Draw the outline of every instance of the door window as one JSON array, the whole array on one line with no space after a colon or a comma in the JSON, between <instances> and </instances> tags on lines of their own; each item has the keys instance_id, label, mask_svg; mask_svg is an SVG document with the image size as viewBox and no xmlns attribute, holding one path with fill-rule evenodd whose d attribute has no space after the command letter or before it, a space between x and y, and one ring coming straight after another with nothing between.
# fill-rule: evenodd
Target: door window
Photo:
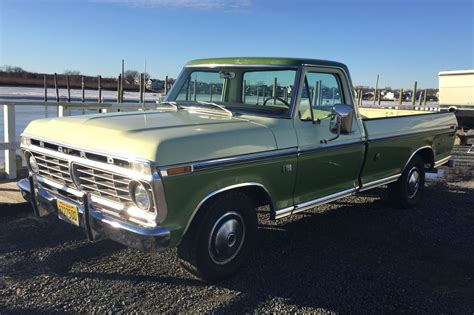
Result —
<instances>
[{"instance_id":1,"label":"door window","mask_svg":"<svg viewBox=\"0 0 474 315\"><path fill-rule=\"evenodd\" d=\"M307 72L304 79L302 92L298 113L301 120L312 120L311 107L313 108L314 119L327 117L331 112L332 107L336 104L344 103L339 77L335 74L331 73L315 72Z\"/></svg>"}]
</instances>

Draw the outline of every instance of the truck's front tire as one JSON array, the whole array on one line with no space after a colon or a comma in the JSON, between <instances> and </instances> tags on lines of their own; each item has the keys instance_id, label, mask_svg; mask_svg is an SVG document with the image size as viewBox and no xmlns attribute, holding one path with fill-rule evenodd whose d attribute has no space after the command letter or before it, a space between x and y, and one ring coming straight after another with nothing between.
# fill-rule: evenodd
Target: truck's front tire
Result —
<instances>
[{"instance_id":1,"label":"truck's front tire","mask_svg":"<svg viewBox=\"0 0 474 315\"><path fill-rule=\"evenodd\" d=\"M408 164L397 182L388 185L390 200L397 206L404 208L410 208L416 206L421 200L424 194L425 178L425 171L423 158L416 154Z\"/></svg>"},{"instance_id":2,"label":"truck's front tire","mask_svg":"<svg viewBox=\"0 0 474 315\"><path fill-rule=\"evenodd\" d=\"M231 192L218 197L204 208L200 210L199 217L195 220L178 248L178 255L181 259L185 268L196 276L210 282L220 281L231 276L239 270L245 262L254 245L257 231L257 218L254 204L248 196L240 192Z\"/></svg>"}]
</instances>

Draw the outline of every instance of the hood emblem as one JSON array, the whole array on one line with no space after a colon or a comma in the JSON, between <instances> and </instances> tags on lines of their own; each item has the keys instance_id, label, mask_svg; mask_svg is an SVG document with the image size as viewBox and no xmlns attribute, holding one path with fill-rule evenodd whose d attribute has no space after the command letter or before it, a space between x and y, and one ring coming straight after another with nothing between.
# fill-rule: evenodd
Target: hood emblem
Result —
<instances>
[{"instance_id":1,"label":"hood emblem","mask_svg":"<svg viewBox=\"0 0 474 315\"><path fill-rule=\"evenodd\" d=\"M59 146L58 147L58 151L62 153L63 151L63 147Z\"/></svg>"},{"instance_id":2,"label":"hood emblem","mask_svg":"<svg viewBox=\"0 0 474 315\"><path fill-rule=\"evenodd\" d=\"M80 157L82 158L86 158L86 153L82 151L80 153Z\"/></svg>"},{"instance_id":3,"label":"hood emblem","mask_svg":"<svg viewBox=\"0 0 474 315\"><path fill-rule=\"evenodd\" d=\"M114 159L111 157L107 157L107 163L110 164L114 164Z\"/></svg>"}]
</instances>

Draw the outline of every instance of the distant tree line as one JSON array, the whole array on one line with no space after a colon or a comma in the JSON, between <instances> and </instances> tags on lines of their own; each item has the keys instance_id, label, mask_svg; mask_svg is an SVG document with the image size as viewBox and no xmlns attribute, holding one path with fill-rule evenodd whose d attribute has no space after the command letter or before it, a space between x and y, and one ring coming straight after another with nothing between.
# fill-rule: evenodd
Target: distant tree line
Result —
<instances>
[{"instance_id":1,"label":"distant tree line","mask_svg":"<svg viewBox=\"0 0 474 315\"><path fill-rule=\"evenodd\" d=\"M0 66L0 84L7 85L41 86L44 86L44 80L46 76L46 83L50 88L54 86L54 74L50 74L31 72L27 71L20 67L8 65ZM80 71L76 70L66 70L61 74L57 74L58 84L59 88L65 88L67 83L67 76L69 79L69 84L71 88L82 88L82 80L84 80L84 86L88 89L96 89L98 86L98 76L93 76L81 75ZM127 70L124 74L124 88L127 90L139 90L138 82L139 84L140 72L133 70ZM117 89L118 78L102 77L101 82L102 88L107 89ZM151 80L157 82L153 86L164 88L164 80ZM150 80L150 76L147 72L145 75L145 81ZM171 84L174 83L174 79L171 78L167 81ZM151 86L147 86L147 89L151 90Z\"/></svg>"}]
</instances>

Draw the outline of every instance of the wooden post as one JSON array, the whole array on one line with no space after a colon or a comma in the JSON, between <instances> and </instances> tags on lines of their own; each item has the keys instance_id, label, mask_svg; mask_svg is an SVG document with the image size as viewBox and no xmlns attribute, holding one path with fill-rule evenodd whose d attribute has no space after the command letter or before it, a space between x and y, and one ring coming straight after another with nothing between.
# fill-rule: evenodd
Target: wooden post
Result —
<instances>
[{"instance_id":1,"label":"wooden post","mask_svg":"<svg viewBox=\"0 0 474 315\"><path fill-rule=\"evenodd\" d=\"M376 102L376 98L378 90L379 74L377 74L376 83L374 93L374 103L373 103L375 106Z\"/></svg>"},{"instance_id":2,"label":"wooden post","mask_svg":"<svg viewBox=\"0 0 474 315\"><path fill-rule=\"evenodd\" d=\"M401 107L403 100L403 93L404 91L402 87L400 90L399 100L399 104Z\"/></svg>"},{"instance_id":3,"label":"wooden post","mask_svg":"<svg viewBox=\"0 0 474 315\"><path fill-rule=\"evenodd\" d=\"M423 105L426 106L427 100L427 89L424 90L423 99Z\"/></svg>"},{"instance_id":4,"label":"wooden post","mask_svg":"<svg viewBox=\"0 0 474 315\"><path fill-rule=\"evenodd\" d=\"M68 102L71 102L71 97L70 86L69 75L66 75L66 82L67 88L68 98Z\"/></svg>"},{"instance_id":5,"label":"wooden post","mask_svg":"<svg viewBox=\"0 0 474 315\"><path fill-rule=\"evenodd\" d=\"M101 81L101 77L99 74L98 79L98 103L102 103L102 92Z\"/></svg>"},{"instance_id":6,"label":"wooden post","mask_svg":"<svg viewBox=\"0 0 474 315\"><path fill-rule=\"evenodd\" d=\"M360 106L362 106L363 96L363 91L361 88L360 90L359 105Z\"/></svg>"},{"instance_id":7,"label":"wooden post","mask_svg":"<svg viewBox=\"0 0 474 315\"><path fill-rule=\"evenodd\" d=\"M121 75L118 76L117 85L117 103L120 103L120 89Z\"/></svg>"},{"instance_id":8,"label":"wooden post","mask_svg":"<svg viewBox=\"0 0 474 315\"><path fill-rule=\"evenodd\" d=\"M15 109L14 105L3 105L4 123L4 142L9 143L11 147L5 150L5 170L7 179L15 179L17 174L16 161L15 138L16 138L15 131Z\"/></svg>"},{"instance_id":9,"label":"wooden post","mask_svg":"<svg viewBox=\"0 0 474 315\"><path fill-rule=\"evenodd\" d=\"M164 94L167 95L168 91L168 76L165 77L164 88Z\"/></svg>"},{"instance_id":10,"label":"wooden post","mask_svg":"<svg viewBox=\"0 0 474 315\"><path fill-rule=\"evenodd\" d=\"M54 73L54 81L56 96L56 102L59 102L59 93L58 86L57 73Z\"/></svg>"},{"instance_id":11,"label":"wooden post","mask_svg":"<svg viewBox=\"0 0 474 315\"><path fill-rule=\"evenodd\" d=\"M277 77L275 77L273 83L272 95L273 99L273 104L276 105L277 89Z\"/></svg>"},{"instance_id":12,"label":"wooden post","mask_svg":"<svg viewBox=\"0 0 474 315\"><path fill-rule=\"evenodd\" d=\"M197 99L197 79L195 79L193 85L194 98L193 98L195 102Z\"/></svg>"},{"instance_id":13,"label":"wooden post","mask_svg":"<svg viewBox=\"0 0 474 315\"><path fill-rule=\"evenodd\" d=\"M86 102L85 101L85 87L84 76L82 76L81 79L82 95L82 103Z\"/></svg>"},{"instance_id":14,"label":"wooden post","mask_svg":"<svg viewBox=\"0 0 474 315\"><path fill-rule=\"evenodd\" d=\"M48 101L47 88L47 82L46 73L44 76L44 102L47 102Z\"/></svg>"},{"instance_id":15,"label":"wooden post","mask_svg":"<svg viewBox=\"0 0 474 315\"><path fill-rule=\"evenodd\" d=\"M416 95L417 85L417 81L414 81L414 83L412 93L412 105L413 109L415 107Z\"/></svg>"},{"instance_id":16,"label":"wooden post","mask_svg":"<svg viewBox=\"0 0 474 315\"><path fill-rule=\"evenodd\" d=\"M381 91L378 91L378 97L377 95L378 100L378 104L380 107L381 103Z\"/></svg>"}]
</instances>

